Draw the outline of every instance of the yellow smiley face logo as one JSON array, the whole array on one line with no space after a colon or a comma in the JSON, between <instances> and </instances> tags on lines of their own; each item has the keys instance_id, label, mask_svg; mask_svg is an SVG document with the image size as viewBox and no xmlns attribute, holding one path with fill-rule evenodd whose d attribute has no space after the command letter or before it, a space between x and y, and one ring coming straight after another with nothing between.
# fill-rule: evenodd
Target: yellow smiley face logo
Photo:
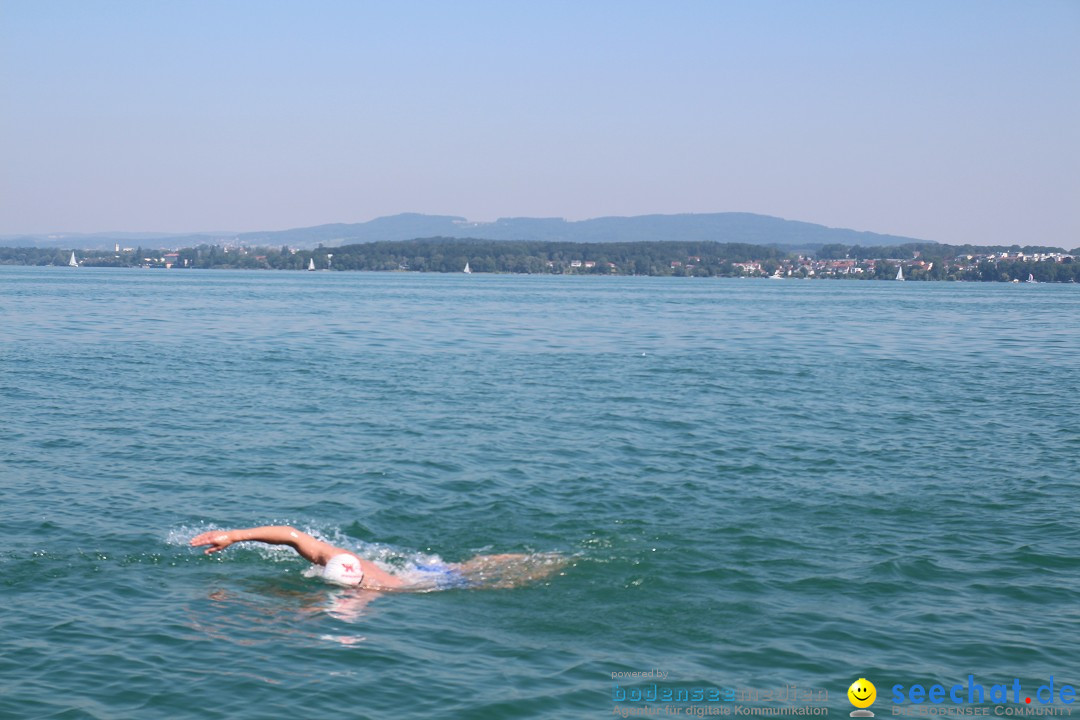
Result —
<instances>
[{"instance_id":1,"label":"yellow smiley face logo","mask_svg":"<svg viewBox=\"0 0 1080 720\"><path fill-rule=\"evenodd\" d=\"M857 708L866 708L873 704L876 699L876 688L872 683L864 678L859 678L848 688L848 697L851 703Z\"/></svg>"}]
</instances>

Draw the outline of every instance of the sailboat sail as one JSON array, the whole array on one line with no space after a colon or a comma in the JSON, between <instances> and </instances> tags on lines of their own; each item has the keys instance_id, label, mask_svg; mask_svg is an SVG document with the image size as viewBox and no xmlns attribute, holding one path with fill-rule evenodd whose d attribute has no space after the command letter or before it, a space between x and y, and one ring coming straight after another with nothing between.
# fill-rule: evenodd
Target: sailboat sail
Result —
<instances>
[{"instance_id":1,"label":"sailboat sail","mask_svg":"<svg viewBox=\"0 0 1080 720\"><path fill-rule=\"evenodd\" d=\"M904 281L903 273L902 270L902 266L900 266L899 265L897 274L895 279L898 281Z\"/></svg>"},{"instance_id":2,"label":"sailboat sail","mask_svg":"<svg viewBox=\"0 0 1080 720\"><path fill-rule=\"evenodd\" d=\"M471 274L473 272L472 271L468 262L467 261L463 271L463 272L467 274Z\"/></svg>"},{"instance_id":3,"label":"sailboat sail","mask_svg":"<svg viewBox=\"0 0 1080 720\"><path fill-rule=\"evenodd\" d=\"M68 267L78 267L78 263L76 259L75 254L76 253L72 252L68 265L70 266Z\"/></svg>"},{"instance_id":4,"label":"sailboat sail","mask_svg":"<svg viewBox=\"0 0 1080 720\"><path fill-rule=\"evenodd\" d=\"M308 271L315 271L315 266L313 258L312 257L309 261Z\"/></svg>"}]
</instances>

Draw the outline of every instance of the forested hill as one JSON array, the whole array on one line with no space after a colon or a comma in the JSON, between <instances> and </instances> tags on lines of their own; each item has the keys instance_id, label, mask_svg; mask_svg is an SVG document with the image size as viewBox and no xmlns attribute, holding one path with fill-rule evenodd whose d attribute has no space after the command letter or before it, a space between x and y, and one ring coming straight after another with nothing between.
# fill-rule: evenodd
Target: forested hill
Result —
<instances>
[{"instance_id":1,"label":"forested hill","mask_svg":"<svg viewBox=\"0 0 1080 720\"><path fill-rule=\"evenodd\" d=\"M673 257L679 265L688 262L701 268L703 274L717 274L731 269L731 263L780 259L786 254L774 248L735 243L690 242L624 243L580 243L491 241L479 239L431 238L416 240L355 244L332 248L332 268L340 270L404 270L446 272L461 272L467 261L474 272L543 273L577 268L597 273L619 272L624 274L657 275L671 274ZM324 249L314 254L326 256Z\"/></svg>"}]
</instances>

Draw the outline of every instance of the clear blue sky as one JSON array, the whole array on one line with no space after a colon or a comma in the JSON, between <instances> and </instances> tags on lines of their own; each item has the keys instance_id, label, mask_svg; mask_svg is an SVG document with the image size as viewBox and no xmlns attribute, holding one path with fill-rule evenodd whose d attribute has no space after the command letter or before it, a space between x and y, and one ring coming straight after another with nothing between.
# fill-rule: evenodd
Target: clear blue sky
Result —
<instances>
[{"instance_id":1,"label":"clear blue sky","mask_svg":"<svg viewBox=\"0 0 1080 720\"><path fill-rule=\"evenodd\" d=\"M1080 1L1076 0L645 2L558 1L437 2L0 0L0 233L41 232L251 230L358 221L409 211L491 220L501 216L561 216L569 219L653 213L741 211L950 242L1080 245Z\"/></svg>"}]
</instances>

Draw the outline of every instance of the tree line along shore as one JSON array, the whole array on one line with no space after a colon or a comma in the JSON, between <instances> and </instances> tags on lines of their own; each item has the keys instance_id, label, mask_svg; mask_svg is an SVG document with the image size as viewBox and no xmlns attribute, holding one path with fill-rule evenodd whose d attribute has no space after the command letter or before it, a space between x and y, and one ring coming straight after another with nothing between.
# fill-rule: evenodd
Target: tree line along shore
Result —
<instances>
[{"instance_id":1,"label":"tree line along shore","mask_svg":"<svg viewBox=\"0 0 1080 720\"><path fill-rule=\"evenodd\" d=\"M832 245L797 250L741 243L661 241L620 243L591 243L469 240L434 238L403 241L376 242L302 250L290 248L207 245L174 249L117 248L114 252L30 247L0 247L0 264L41 266L70 264L73 252L80 267L133 267L179 269L263 269L292 270L460 272L488 273L863 279L896 279L899 273L906 280L1080 282L1080 249L1068 252L1060 248L1035 246L984 246L919 243L883 247Z\"/></svg>"}]
</instances>

